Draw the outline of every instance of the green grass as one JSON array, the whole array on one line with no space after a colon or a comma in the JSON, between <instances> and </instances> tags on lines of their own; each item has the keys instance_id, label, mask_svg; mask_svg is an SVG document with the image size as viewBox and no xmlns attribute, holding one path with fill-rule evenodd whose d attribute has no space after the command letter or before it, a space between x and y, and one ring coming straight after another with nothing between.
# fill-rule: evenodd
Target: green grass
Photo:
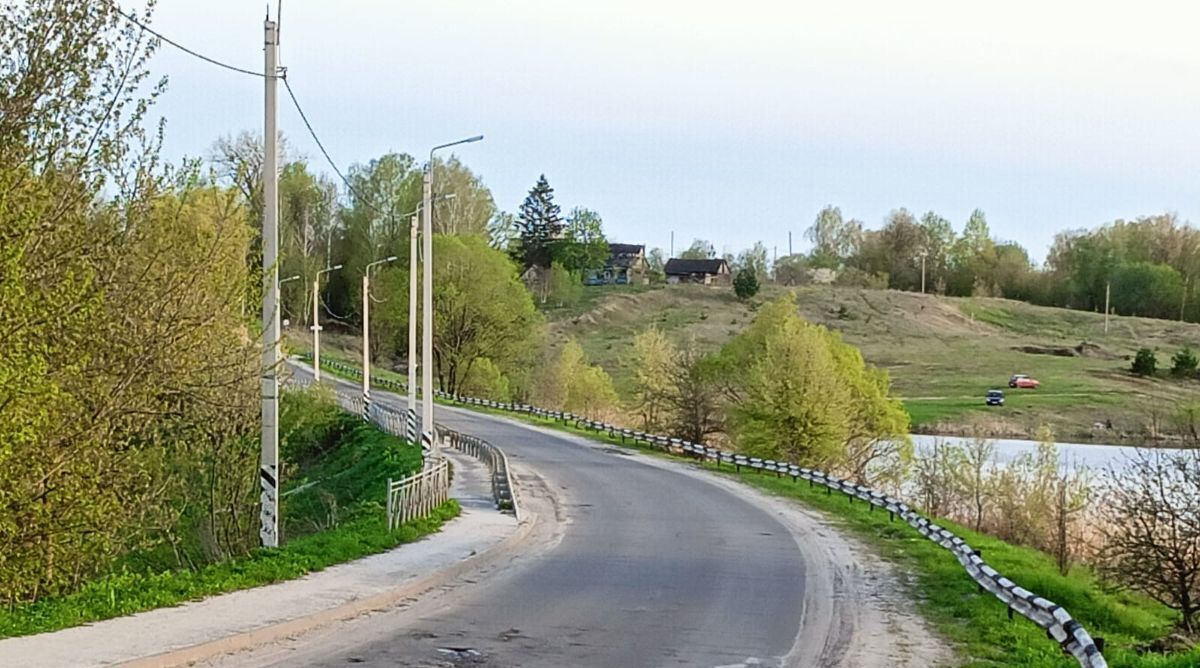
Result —
<instances>
[{"instance_id":1,"label":"green grass","mask_svg":"<svg viewBox=\"0 0 1200 668\"><path fill-rule=\"evenodd\" d=\"M923 615L957 648L963 667L1066 668L1078 665L1036 626L1018 615L1009 621L1004 604L990 594L980 591L950 552L926 539L901 520L890 521L887 513L837 493L828 494L825 488L749 471L737 473L707 462L703 467L775 495L791 498L822 512L841 527L871 545L878 553L914 577L907 586ZM1020 585L1063 606L1094 635L1105 638L1108 665L1136 668L1182 668L1200 665L1200 650L1174 655L1138 654L1137 646L1169 633L1178 616L1171 609L1139 595L1107 592L1088 569L1076 566L1067 576L1060 575L1051 557L1037 550L1007 543L947 522L939 522L980 550L989 564ZM471 410L505 416L624 447L635 447L617 438L548 419L473 406L462 405ZM643 445L634 449L662 457L674 457Z\"/></svg>"},{"instance_id":2,"label":"green grass","mask_svg":"<svg viewBox=\"0 0 1200 668\"><path fill-rule=\"evenodd\" d=\"M989 433L1002 436L1033 437L1042 424L1049 424L1062 440L1143 443L1148 425L1156 420L1159 426L1170 423L1170 411L1180 402L1199 397L1200 384L1168 379L1139 379L1128 374L1129 356L1142 345L1158 349L1161 365L1181 346L1200 340L1200 325L1142 318L1113 317L1106 333L1103 314L1035 306L1009 300L988 298L947 298L896 291L810 286L795 289L799 310L806 319L840 332L846 341L860 348L868 361L889 371L895 393L903 399L916 430L950 434ZM680 343L694 341L701 350L714 351L742 330L754 318L754 305L739 302L728 288L676 285L634 293L598 295L591 309L564 316L551 311L547 346L554 348L570 337L578 341L591 360L609 372L620 395L631 396L633 376L629 361L634 336L653 324ZM1063 357L1025 352L1016 348L1031 346L1073 347L1085 341L1100 347L1094 355ZM1027 373L1039 379L1043 386L1035 392L1008 391L1007 380L1012 373ZM983 399L988 389L1004 389L1009 397L1009 404L1000 409L985 407ZM757 300L773 299L789 290L767 284ZM1091 425L1112 420L1114 431L1094 434Z\"/></svg>"},{"instance_id":3,"label":"green grass","mask_svg":"<svg viewBox=\"0 0 1200 668\"><path fill-rule=\"evenodd\" d=\"M284 547L272 550L256 549L247 556L188 570L125 569L88 583L70 595L0 610L0 638L46 632L156 608L176 605L190 600L291 579L334 565L394 548L439 530L444 522L458 515L460 508L454 499L442 505L429 517L403 525L395 531L386 530L385 482L388 477L400 477L420 467L420 449L336 410L329 419L322 418L283 447L293 455L297 470L284 491L314 481L319 483L282 499ZM292 426L285 411L282 432L287 433ZM128 564L138 563L138 559L127 559Z\"/></svg>"}]
</instances>

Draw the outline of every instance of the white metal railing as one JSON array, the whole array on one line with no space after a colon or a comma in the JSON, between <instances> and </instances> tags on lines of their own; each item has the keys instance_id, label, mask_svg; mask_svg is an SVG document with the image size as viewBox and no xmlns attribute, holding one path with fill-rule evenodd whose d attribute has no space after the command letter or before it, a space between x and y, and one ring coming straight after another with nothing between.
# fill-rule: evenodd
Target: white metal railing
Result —
<instances>
[{"instance_id":1,"label":"white metal railing","mask_svg":"<svg viewBox=\"0 0 1200 668\"><path fill-rule=\"evenodd\" d=\"M443 459L431 463L422 471L397 481L389 479L387 485L387 515L388 529L393 530L407 522L428 516L435 509L447 501L449 497L450 473L448 462Z\"/></svg>"}]
</instances>

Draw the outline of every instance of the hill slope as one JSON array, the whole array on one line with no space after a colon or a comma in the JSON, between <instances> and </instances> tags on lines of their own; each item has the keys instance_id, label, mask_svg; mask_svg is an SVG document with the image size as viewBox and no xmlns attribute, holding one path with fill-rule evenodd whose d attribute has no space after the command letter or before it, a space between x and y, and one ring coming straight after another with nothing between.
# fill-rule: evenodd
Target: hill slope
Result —
<instances>
[{"instance_id":1,"label":"hill slope","mask_svg":"<svg viewBox=\"0 0 1200 668\"><path fill-rule=\"evenodd\" d=\"M1140 441L1161 433L1178 431L1173 416L1180 403L1200 399L1200 382L1136 378L1127 373L1128 361L1139 346L1157 349L1160 367L1170 367L1170 356L1183 345L1200 346L1200 325L1142 318L1112 317L1107 335L1102 314L1036 306L1009 300L985 298L948 298L904 292L825 287L794 288L802 316L841 332L870 362L890 370L895 390L903 397L917 430L944 433L966 433L978 430L995 436L1032 437L1040 424L1051 424L1060 440ZM631 373L626 363L633 335L654 324L680 342L693 338L702 349L715 350L753 319L755 305L738 302L729 289L679 284L653 289L591 288L581 307L551 312L548 345L556 347L573 336L595 361L607 369L624 397L631 391ZM1013 372L1033 375L1043 383L1039 390L1008 390L1006 381ZM1006 390L1008 405L999 409L983 406L983 393L993 388ZM767 285L756 302L783 294L785 289ZM1110 422L1114 429L1094 429L1094 424Z\"/></svg>"}]
</instances>

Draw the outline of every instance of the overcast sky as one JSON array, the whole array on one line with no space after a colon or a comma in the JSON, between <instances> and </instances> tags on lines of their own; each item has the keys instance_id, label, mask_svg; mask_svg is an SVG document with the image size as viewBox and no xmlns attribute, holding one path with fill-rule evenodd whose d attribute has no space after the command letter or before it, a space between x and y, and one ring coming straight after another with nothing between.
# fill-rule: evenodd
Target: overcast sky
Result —
<instances>
[{"instance_id":1,"label":"overcast sky","mask_svg":"<svg viewBox=\"0 0 1200 668\"><path fill-rule=\"evenodd\" d=\"M283 0L281 53L289 80L334 159L343 167L395 150L421 156L434 144L484 132L486 140L459 153L491 188L501 209L515 210L540 173L546 173L564 210L582 205L601 212L610 240L666 247L674 229L677 251L699 236L732 253L759 240L785 254L790 230L800 251L804 231L827 202L876 229L890 209L934 210L961 226L973 208L983 208L997 237L1024 243L1039 261L1056 231L1169 210L1193 220L1200 197L1200 47L1192 3L1025 2L877 1L799 2L672 0L435 0L429 1ZM223 71L164 46L153 65L171 80L159 110L168 119L167 150L170 156L203 155L218 136L262 125L262 80ZM154 27L211 57L261 70L264 3L241 0L160 0ZM281 91L281 129L314 164L321 158Z\"/></svg>"}]
</instances>

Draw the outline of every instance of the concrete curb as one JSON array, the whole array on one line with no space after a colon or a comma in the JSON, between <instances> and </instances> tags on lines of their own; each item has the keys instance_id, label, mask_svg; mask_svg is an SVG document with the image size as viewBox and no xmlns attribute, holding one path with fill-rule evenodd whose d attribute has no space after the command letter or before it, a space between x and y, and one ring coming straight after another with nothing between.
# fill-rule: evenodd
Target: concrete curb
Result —
<instances>
[{"instance_id":1,"label":"concrete curb","mask_svg":"<svg viewBox=\"0 0 1200 668\"><path fill-rule=\"evenodd\" d=\"M328 624L353 618L366 613L387 609L406 599L444 585L464 574L487 565L512 552L528 537L538 519L536 514L530 512L511 535L480 553L414 581L387 591L294 619L192 646L115 664L124 668L169 668L189 665L218 656L248 649L298 635Z\"/></svg>"}]
</instances>

